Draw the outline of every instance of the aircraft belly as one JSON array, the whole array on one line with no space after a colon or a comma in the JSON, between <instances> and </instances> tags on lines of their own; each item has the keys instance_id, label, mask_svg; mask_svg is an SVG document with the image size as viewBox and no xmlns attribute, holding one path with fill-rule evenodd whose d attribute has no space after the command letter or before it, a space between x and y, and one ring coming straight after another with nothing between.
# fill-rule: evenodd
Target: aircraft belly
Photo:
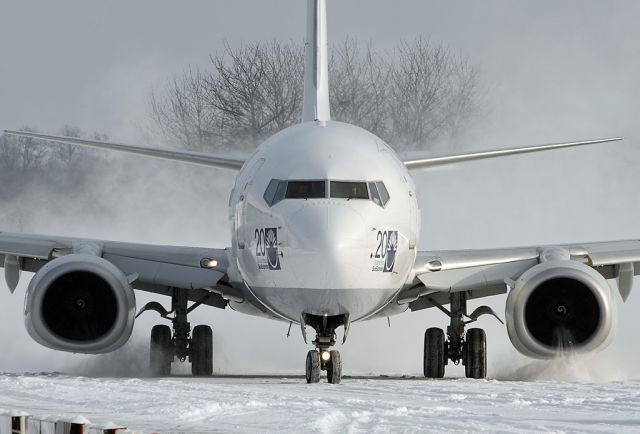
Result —
<instances>
[{"instance_id":1,"label":"aircraft belly","mask_svg":"<svg viewBox=\"0 0 640 434\"><path fill-rule=\"evenodd\" d=\"M349 314L350 318L354 321L367 316L381 307L397 292L397 288L388 288L328 289L256 287L252 287L251 290L257 299L269 309L289 320L298 321L302 313L317 315L336 315Z\"/></svg>"}]
</instances>

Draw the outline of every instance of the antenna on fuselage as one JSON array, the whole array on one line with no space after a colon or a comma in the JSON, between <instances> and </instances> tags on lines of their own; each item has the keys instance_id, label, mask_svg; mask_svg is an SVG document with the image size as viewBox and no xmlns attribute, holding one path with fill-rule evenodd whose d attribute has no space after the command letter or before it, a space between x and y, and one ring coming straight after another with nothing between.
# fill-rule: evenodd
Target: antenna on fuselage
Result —
<instances>
[{"instance_id":1,"label":"antenna on fuselage","mask_svg":"<svg viewBox=\"0 0 640 434\"><path fill-rule=\"evenodd\" d=\"M308 0L307 19L307 36L305 48L304 91L303 112L302 121L330 121L328 62L327 20L326 9L326 0Z\"/></svg>"}]
</instances>

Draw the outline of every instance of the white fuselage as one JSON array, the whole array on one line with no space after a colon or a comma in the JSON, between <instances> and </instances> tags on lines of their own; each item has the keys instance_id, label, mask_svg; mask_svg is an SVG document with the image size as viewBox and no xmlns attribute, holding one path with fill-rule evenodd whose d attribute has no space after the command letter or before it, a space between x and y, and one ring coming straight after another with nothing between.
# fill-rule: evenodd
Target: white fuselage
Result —
<instances>
[{"instance_id":1,"label":"white fuselage","mask_svg":"<svg viewBox=\"0 0 640 434\"><path fill-rule=\"evenodd\" d=\"M408 280L415 260L420 218L414 183L404 165L392 149L377 137L358 127L338 122L307 122L286 129L265 141L247 161L238 175L229 202L232 234L232 257L237 263L237 275L231 275L231 280L244 285L262 305L260 309L269 311L269 316L297 322L302 314L323 315L349 315L352 321L365 319L385 307ZM283 198L275 203L268 204L264 193L273 180L285 182L308 181L325 181L326 194L316 198ZM331 181L384 182L389 198L385 205L373 200L373 187L370 183L369 199L341 198L332 197ZM257 309L245 303L231 303L234 309L251 313Z\"/></svg>"}]
</instances>

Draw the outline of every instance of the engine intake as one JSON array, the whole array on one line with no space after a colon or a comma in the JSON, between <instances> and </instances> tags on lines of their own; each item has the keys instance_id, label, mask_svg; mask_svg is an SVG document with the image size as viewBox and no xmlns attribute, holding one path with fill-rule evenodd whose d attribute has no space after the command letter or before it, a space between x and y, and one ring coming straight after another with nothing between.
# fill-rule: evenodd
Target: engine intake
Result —
<instances>
[{"instance_id":1,"label":"engine intake","mask_svg":"<svg viewBox=\"0 0 640 434\"><path fill-rule=\"evenodd\" d=\"M567 351L578 352L594 351L605 347L613 335L614 323L614 305L610 288L606 281L597 271L581 263L568 260L546 262L531 268L520 277L509 294L506 307L507 330L514 347L527 356L538 358L554 358Z\"/></svg>"},{"instance_id":2,"label":"engine intake","mask_svg":"<svg viewBox=\"0 0 640 434\"><path fill-rule=\"evenodd\" d=\"M107 260L96 256L79 254L73 254L53 260L37 272L28 287L25 303L25 322L29 333L33 339L45 346L58 350L81 353L101 353L113 351L126 343L132 332L135 314L135 297L132 289L123 273Z\"/></svg>"}]
</instances>

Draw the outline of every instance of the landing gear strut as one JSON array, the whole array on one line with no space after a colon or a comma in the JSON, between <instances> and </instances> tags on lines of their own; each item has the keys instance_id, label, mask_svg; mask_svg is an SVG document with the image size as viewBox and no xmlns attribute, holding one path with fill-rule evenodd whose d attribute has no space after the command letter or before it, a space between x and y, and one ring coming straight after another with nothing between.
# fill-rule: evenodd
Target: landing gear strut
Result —
<instances>
[{"instance_id":1,"label":"landing gear strut","mask_svg":"<svg viewBox=\"0 0 640 434\"><path fill-rule=\"evenodd\" d=\"M307 383L319 383L321 371L327 371L327 381L332 384L340 384L342 376L342 366L341 357L339 351L329 349L336 344L336 336L335 329L342 325L348 326L348 319L343 316L325 316L303 315L303 329L306 323L316 329L316 339L312 342L317 349L308 352L306 360L305 369Z\"/></svg>"},{"instance_id":2,"label":"landing gear strut","mask_svg":"<svg viewBox=\"0 0 640 434\"><path fill-rule=\"evenodd\" d=\"M170 327L166 325L157 325L152 328L150 344L150 368L153 376L169 376L171 371L171 363L176 356L180 361L190 360L192 367L192 375L197 376L210 376L213 371L213 335L211 327L204 325L197 325L191 332L191 326L187 319L188 314L201 304L196 302L189 308L188 303L187 290L180 288L172 288L172 311L166 311L159 303L153 302L145 306L138 315L147 310L153 310L159 313L164 318L172 322L173 334ZM173 313L172 317L168 316Z\"/></svg>"},{"instance_id":3,"label":"landing gear strut","mask_svg":"<svg viewBox=\"0 0 640 434\"><path fill-rule=\"evenodd\" d=\"M479 308L467 316L467 301L465 292L459 292L450 294L450 310L448 310L431 298L431 303L450 317L450 324L447 328L446 335L442 329L436 328L430 328L425 331L423 364L424 376L430 378L444 378L445 368L449 360L458 365L461 361L465 368L465 374L467 378L473 378L477 379L486 377L487 360L486 355L486 335L483 329L477 328L471 328L465 332L466 325L477 320L480 315L487 314L493 315L502 322L492 310L485 306Z\"/></svg>"}]
</instances>

